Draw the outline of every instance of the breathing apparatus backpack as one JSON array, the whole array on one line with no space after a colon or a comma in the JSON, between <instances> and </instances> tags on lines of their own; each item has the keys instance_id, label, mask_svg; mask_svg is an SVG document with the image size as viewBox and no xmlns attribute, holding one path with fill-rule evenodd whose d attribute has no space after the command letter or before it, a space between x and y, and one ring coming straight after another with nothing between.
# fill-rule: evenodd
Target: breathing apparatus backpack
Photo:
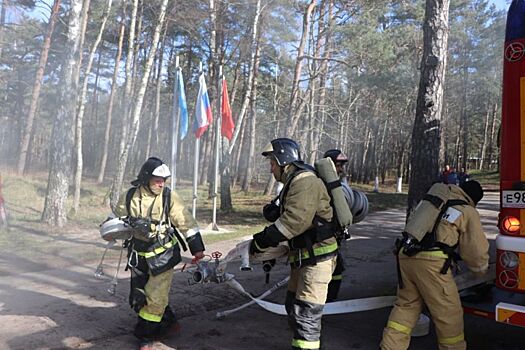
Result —
<instances>
[{"instance_id":1,"label":"breathing apparatus backpack","mask_svg":"<svg viewBox=\"0 0 525 350\"><path fill-rule=\"evenodd\" d=\"M299 169L295 171L285 184L279 197L284 199L292 181L296 176L304 172L309 172L313 173L322 180L331 199L330 204L333 210L333 219L329 222L316 215L312 223L314 227L303 234L289 241L291 248L306 248L311 250L314 243L320 242L331 237L335 237L338 241L349 238L349 234L348 229L351 224L353 219L349 204L346 199L338 176L333 161L329 158L323 158L315 163L315 168L302 162L293 162ZM280 205L275 204L275 200L263 209L263 215L270 221L275 221L280 215Z\"/></svg>"},{"instance_id":2,"label":"breathing apparatus backpack","mask_svg":"<svg viewBox=\"0 0 525 350\"><path fill-rule=\"evenodd\" d=\"M456 251L458 243L452 246L437 241L436 233L441 220L446 214L447 209L453 206L460 205L468 205L468 202L460 199L449 199L451 190L449 186L455 186L441 183L436 183L430 189L417 206L413 213L410 216L402 233L403 238L396 240L396 247L395 254L398 255L401 250L406 256L413 256L422 251L441 251L447 255L444 265L440 272L445 275L453 263L462 259ZM400 286L402 286L398 263L398 274Z\"/></svg>"}]
</instances>

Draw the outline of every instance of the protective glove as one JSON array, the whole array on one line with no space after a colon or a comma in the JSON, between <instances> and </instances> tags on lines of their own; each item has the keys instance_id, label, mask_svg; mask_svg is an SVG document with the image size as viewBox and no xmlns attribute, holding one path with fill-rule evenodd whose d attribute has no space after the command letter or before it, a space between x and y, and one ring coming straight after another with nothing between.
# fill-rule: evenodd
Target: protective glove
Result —
<instances>
[{"instance_id":1,"label":"protective glove","mask_svg":"<svg viewBox=\"0 0 525 350\"><path fill-rule=\"evenodd\" d=\"M155 229L155 225L152 226L151 220L148 218L143 218L129 217L128 220L130 226L132 229L133 238L134 237L144 241L149 241L153 235L152 231L156 230Z\"/></svg>"},{"instance_id":2,"label":"protective glove","mask_svg":"<svg viewBox=\"0 0 525 350\"><path fill-rule=\"evenodd\" d=\"M280 216L280 206L275 202L277 201L273 200L268 204L266 204L263 208L263 215L266 220L270 222L275 222Z\"/></svg>"},{"instance_id":3,"label":"protective glove","mask_svg":"<svg viewBox=\"0 0 525 350\"><path fill-rule=\"evenodd\" d=\"M252 255L258 253L263 253L264 250L261 250L258 246L255 239L255 235L252 237L254 237L250 243L249 250L249 254Z\"/></svg>"},{"instance_id":4,"label":"protective glove","mask_svg":"<svg viewBox=\"0 0 525 350\"><path fill-rule=\"evenodd\" d=\"M196 233L186 238L186 241L190 250L191 254L197 257L197 255L200 251L202 253L205 249L204 243L201 236L200 232L196 232Z\"/></svg>"},{"instance_id":5,"label":"protective glove","mask_svg":"<svg viewBox=\"0 0 525 350\"><path fill-rule=\"evenodd\" d=\"M271 247L275 247L281 242L288 239L283 235L280 232L275 225L270 225L260 232L253 235L253 239L250 245L250 254L259 253L264 252L267 248Z\"/></svg>"}]
</instances>

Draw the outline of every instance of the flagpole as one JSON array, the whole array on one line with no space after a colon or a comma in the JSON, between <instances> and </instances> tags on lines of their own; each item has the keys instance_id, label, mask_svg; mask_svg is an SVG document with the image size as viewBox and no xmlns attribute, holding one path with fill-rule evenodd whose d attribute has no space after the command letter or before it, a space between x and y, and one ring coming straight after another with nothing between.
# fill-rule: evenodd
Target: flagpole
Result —
<instances>
[{"instance_id":1,"label":"flagpole","mask_svg":"<svg viewBox=\"0 0 525 350\"><path fill-rule=\"evenodd\" d=\"M222 65L219 65L218 79L217 88L217 102L216 125L215 162L214 181L213 206L212 225L212 230L219 231L216 219L217 205L218 192L219 170L219 165L220 161L219 157L220 151L221 129L221 116L222 108L221 110L222 92Z\"/></svg>"},{"instance_id":2,"label":"flagpole","mask_svg":"<svg viewBox=\"0 0 525 350\"><path fill-rule=\"evenodd\" d=\"M177 55L175 59L175 79L173 103L172 131L171 164L172 168L171 187L172 191L176 186L177 175L176 166L176 159L178 148L178 132L180 120L180 113L178 100L179 72L179 56Z\"/></svg>"},{"instance_id":3,"label":"flagpole","mask_svg":"<svg viewBox=\"0 0 525 350\"><path fill-rule=\"evenodd\" d=\"M194 219L196 219L197 193L198 170L199 156L199 138L197 137L196 136L195 143L194 167L193 189L193 193L192 214ZM199 65L199 83L201 74L203 74L202 69L202 62L200 62Z\"/></svg>"},{"instance_id":4,"label":"flagpole","mask_svg":"<svg viewBox=\"0 0 525 350\"><path fill-rule=\"evenodd\" d=\"M193 194L192 215L195 220L196 218L197 195L198 168L199 158L199 138L196 138L195 143L194 167L193 189Z\"/></svg>"}]
</instances>

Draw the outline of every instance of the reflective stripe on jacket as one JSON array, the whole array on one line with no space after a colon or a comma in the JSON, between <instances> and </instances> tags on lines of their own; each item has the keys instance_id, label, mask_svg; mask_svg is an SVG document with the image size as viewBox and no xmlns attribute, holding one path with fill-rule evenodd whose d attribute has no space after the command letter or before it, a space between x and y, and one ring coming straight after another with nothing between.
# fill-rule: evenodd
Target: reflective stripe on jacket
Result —
<instances>
[{"instance_id":1,"label":"reflective stripe on jacket","mask_svg":"<svg viewBox=\"0 0 525 350\"><path fill-rule=\"evenodd\" d=\"M282 190L280 199L281 205L281 215L275 223L276 228L289 240L301 235L306 231L313 228L313 220L316 215L322 219L328 221L332 221L333 211L330 205L330 199L326 187L320 178L313 173L308 171L302 172L294 176L294 172L298 171L298 167L292 164L285 167L283 177L285 184L286 191ZM313 244L313 251L315 256L319 258L329 257L337 254L337 243L335 236ZM308 249L292 249L289 255L290 262L294 262L300 259L303 261L311 258Z\"/></svg>"}]
</instances>

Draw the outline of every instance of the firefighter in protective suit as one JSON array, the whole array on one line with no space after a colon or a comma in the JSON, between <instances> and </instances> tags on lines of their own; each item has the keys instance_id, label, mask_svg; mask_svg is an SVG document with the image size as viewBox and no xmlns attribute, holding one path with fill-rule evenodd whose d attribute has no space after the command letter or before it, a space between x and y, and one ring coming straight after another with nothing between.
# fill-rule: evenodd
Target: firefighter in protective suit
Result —
<instances>
[{"instance_id":1,"label":"firefighter in protective suit","mask_svg":"<svg viewBox=\"0 0 525 350\"><path fill-rule=\"evenodd\" d=\"M397 298L383 333L381 350L396 350L407 349L409 345L411 330L415 326L424 303L428 308L435 326L440 350L465 350L466 346L463 330L463 313L457 288L450 268L450 261L455 253L455 249L459 247L459 256L474 273L485 273L488 268L488 251L489 245L481 225L480 218L475 206L483 198L483 190L477 181L469 181L460 186L441 184L437 186L448 186L450 190L449 200L463 200L466 204L449 206L439 219L435 233L435 241L434 248L410 252L411 247L410 238L405 238L403 245L398 253L400 278Z\"/></svg>"},{"instance_id":2,"label":"firefighter in protective suit","mask_svg":"<svg viewBox=\"0 0 525 350\"><path fill-rule=\"evenodd\" d=\"M277 181L285 183L280 195L280 215L275 222L261 232L254 235L250 248L251 253L264 251L269 247L277 246L279 242L287 241L291 250L288 257L291 266L291 271L285 304L290 324L293 331L292 349L320 349L321 320L329 283L335 267L338 246L334 235L335 227L331 222L333 213L328 192L322 180L318 178L311 167L300 160L299 147L295 141L285 138L273 139L261 154L269 159L272 173Z\"/></svg>"},{"instance_id":3,"label":"firefighter in protective suit","mask_svg":"<svg viewBox=\"0 0 525 350\"><path fill-rule=\"evenodd\" d=\"M126 216L133 230L133 236L128 243L128 267L131 271L131 285L129 299L130 306L138 313L138 320L133 333L139 338L141 350L152 350L152 341L168 334L177 332L180 327L173 311L169 305L169 293L174 272L173 267L181 261L180 244L185 249L185 244L179 233L183 233L191 253L197 260L203 257L204 246L197 224L177 194L169 191L165 184L166 179L171 176L169 169L159 158L150 157L142 166L136 180L132 182L133 187L121 196L114 213L119 216Z\"/></svg>"},{"instance_id":4,"label":"firefighter in protective suit","mask_svg":"<svg viewBox=\"0 0 525 350\"><path fill-rule=\"evenodd\" d=\"M343 257L340 250L337 255L336 266L332 276L331 280L328 287L328 293L326 302L331 302L336 300L342 283L343 275L343 271L345 270ZM337 149L332 149L324 152L323 158L331 158L336 168L337 173L341 179L341 183L346 198L351 192L351 190L349 187L347 182L343 179L344 173L344 166L348 161L347 157L341 150ZM338 241L338 245L342 242Z\"/></svg>"}]
</instances>

